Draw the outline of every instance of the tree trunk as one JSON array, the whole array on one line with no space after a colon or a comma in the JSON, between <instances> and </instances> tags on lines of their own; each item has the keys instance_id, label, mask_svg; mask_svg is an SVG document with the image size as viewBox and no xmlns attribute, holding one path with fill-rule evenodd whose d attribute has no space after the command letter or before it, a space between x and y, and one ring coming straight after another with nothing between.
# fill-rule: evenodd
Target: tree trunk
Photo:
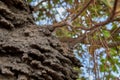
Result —
<instances>
[{"instance_id":1,"label":"tree trunk","mask_svg":"<svg viewBox=\"0 0 120 80\"><path fill-rule=\"evenodd\" d=\"M63 48L62 43L57 39L53 36L52 36L50 30L51 32L52 28L41 28L34 24L34 21L31 15L31 12L29 7L26 1L24 0L0 0L0 80L76 80L78 73L72 68L76 66L79 67L80 67L80 63L79 62L74 56L70 50L66 47Z\"/></svg>"}]
</instances>

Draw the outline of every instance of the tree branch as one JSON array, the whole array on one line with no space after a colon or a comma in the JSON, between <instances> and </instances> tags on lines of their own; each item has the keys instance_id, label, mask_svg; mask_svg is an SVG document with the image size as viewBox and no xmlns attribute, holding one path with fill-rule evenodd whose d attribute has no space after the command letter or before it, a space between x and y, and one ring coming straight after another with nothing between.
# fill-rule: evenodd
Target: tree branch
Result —
<instances>
[{"instance_id":1,"label":"tree branch","mask_svg":"<svg viewBox=\"0 0 120 80\"><path fill-rule=\"evenodd\" d=\"M85 10L90 4L93 0L91 0L78 12L79 13L75 15L77 16L71 16L72 15L74 14L69 15L72 17L71 18L71 20L65 19L65 20L58 23L52 25L54 29L58 28L59 27L68 26L66 25L70 26L68 25L69 21L73 21L83 12L85 11ZM72 22L70 22L70 23L71 23Z\"/></svg>"},{"instance_id":2,"label":"tree branch","mask_svg":"<svg viewBox=\"0 0 120 80\"><path fill-rule=\"evenodd\" d=\"M47 2L49 0L44 0L42 1L37 4L37 5L32 7L34 12L39 11L40 8L39 7L43 2Z\"/></svg>"},{"instance_id":3,"label":"tree branch","mask_svg":"<svg viewBox=\"0 0 120 80\"><path fill-rule=\"evenodd\" d=\"M85 5L76 15L72 17L71 21L74 21L81 13L85 11L85 10L90 4L90 3L94 1L95 0L91 0L86 4Z\"/></svg>"},{"instance_id":4,"label":"tree branch","mask_svg":"<svg viewBox=\"0 0 120 80\"><path fill-rule=\"evenodd\" d=\"M76 44L77 43L90 44L84 40L79 40L82 39L81 37L77 38L69 38L63 37L58 39L60 40L60 41L68 44L70 48L71 47L74 47ZM104 44L105 42L108 47L114 47L117 46L115 47L120 46L120 41L116 41L110 42L112 43L106 43L106 41L102 40L104 41L102 41ZM100 40L94 40L94 42L99 46L104 47L106 47L102 45ZM89 42L91 42L90 40Z\"/></svg>"},{"instance_id":5,"label":"tree branch","mask_svg":"<svg viewBox=\"0 0 120 80\"><path fill-rule=\"evenodd\" d=\"M113 8L111 12L111 14L106 21L95 24L94 26L89 28L84 27L80 26L82 27L78 27L83 30L90 31L88 30L93 30L101 26L103 26L111 22L111 21L115 21L113 19L115 15L117 4L118 0L115 0ZM67 25L71 26L73 25L69 24Z\"/></svg>"}]
</instances>

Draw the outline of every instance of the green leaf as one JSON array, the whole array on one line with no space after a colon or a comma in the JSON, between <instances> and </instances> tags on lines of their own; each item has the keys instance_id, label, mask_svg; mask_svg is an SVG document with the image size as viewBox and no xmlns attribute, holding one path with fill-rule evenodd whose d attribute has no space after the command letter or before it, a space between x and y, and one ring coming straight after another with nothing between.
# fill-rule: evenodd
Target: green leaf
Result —
<instances>
[{"instance_id":1,"label":"green leaf","mask_svg":"<svg viewBox=\"0 0 120 80\"><path fill-rule=\"evenodd\" d=\"M101 58L101 62L104 63L106 62L106 59Z\"/></svg>"},{"instance_id":2,"label":"green leaf","mask_svg":"<svg viewBox=\"0 0 120 80\"><path fill-rule=\"evenodd\" d=\"M110 48L110 53L113 57L117 52L115 48Z\"/></svg>"},{"instance_id":3,"label":"green leaf","mask_svg":"<svg viewBox=\"0 0 120 80\"><path fill-rule=\"evenodd\" d=\"M104 65L100 65L100 71L103 72L105 71Z\"/></svg>"},{"instance_id":4,"label":"green leaf","mask_svg":"<svg viewBox=\"0 0 120 80\"><path fill-rule=\"evenodd\" d=\"M103 3L107 6L111 8L112 6L111 2L113 1L111 0L102 0Z\"/></svg>"},{"instance_id":5,"label":"green leaf","mask_svg":"<svg viewBox=\"0 0 120 80\"><path fill-rule=\"evenodd\" d=\"M28 3L29 1L29 3L33 1L34 0L27 0Z\"/></svg>"},{"instance_id":6,"label":"green leaf","mask_svg":"<svg viewBox=\"0 0 120 80\"><path fill-rule=\"evenodd\" d=\"M104 37L109 38L111 36L110 32L106 30L102 30Z\"/></svg>"},{"instance_id":7,"label":"green leaf","mask_svg":"<svg viewBox=\"0 0 120 80\"><path fill-rule=\"evenodd\" d=\"M114 65L113 64L112 69L114 72L117 71L117 67Z\"/></svg>"},{"instance_id":8,"label":"green leaf","mask_svg":"<svg viewBox=\"0 0 120 80\"><path fill-rule=\"evenodd\" d=\"M71 5L73 3L72 0L68 0Z\"/></svg>"}]
</instances>

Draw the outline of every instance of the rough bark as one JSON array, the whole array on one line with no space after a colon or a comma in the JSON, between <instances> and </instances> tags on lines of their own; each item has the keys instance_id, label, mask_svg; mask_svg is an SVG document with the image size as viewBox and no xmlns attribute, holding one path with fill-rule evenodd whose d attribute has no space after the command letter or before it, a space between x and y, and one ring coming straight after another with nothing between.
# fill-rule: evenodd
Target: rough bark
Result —
<instances>
[{"instance_id":1,"label":"rough bark","mask_svg":"<svg viewBox=\"0 0 120 80\"><path fill-rule=\"evenodd\" d=\"M75 80L77 76L78 75L76 71L74 71L73 67L80 67L80 63L79 62L74 56L72 53L67 47L63 47L61 42L53 36L51 34L51 29L53 28L43 28L37 27L34 23L34 21L31 15L31 12L28 5L25 1L26 0L0 0L0 80Z\"/></svg>"}]
</instances>

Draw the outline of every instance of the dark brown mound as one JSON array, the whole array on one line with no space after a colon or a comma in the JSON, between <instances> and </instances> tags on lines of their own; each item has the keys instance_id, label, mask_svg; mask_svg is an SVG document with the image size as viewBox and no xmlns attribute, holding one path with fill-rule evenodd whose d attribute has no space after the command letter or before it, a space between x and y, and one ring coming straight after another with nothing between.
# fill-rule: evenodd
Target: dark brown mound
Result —
<instances>
[{"instance_id":1,"label":"dark brown mound","mask_svg":"<svg viewBox=\"0 0 120 80\"><path fill-rule=\"evenodd\" d=\"M50 33L50 29L37 27L33 22L34 22L31 15L29 14L31 13L28 6L25 1L21 0L0 0L0 80L75 80L77 77L77 72L73 70L73 67L80 67L80 63L68 49L67 47L63 47L61 42L53 36L52 37Z\"/></svg>"}]
</instances>

